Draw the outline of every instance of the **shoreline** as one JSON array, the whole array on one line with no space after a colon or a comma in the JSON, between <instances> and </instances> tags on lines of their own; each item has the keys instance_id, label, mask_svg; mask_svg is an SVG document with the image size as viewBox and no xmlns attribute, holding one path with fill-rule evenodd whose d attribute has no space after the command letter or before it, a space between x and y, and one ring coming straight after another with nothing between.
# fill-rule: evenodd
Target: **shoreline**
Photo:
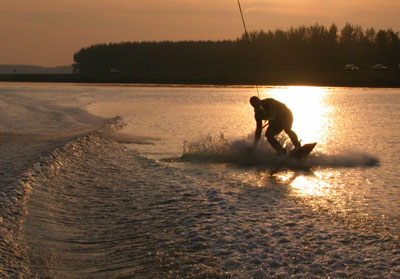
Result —
<instances>
[{"instance_id":1,"label":"shoreline","mask_svg":"<svg viewBox=\"0 0 400 279\"><path fill-rule=\"evenodd\" d=\"M311 86L357 87L398 88L400 88L400 71L395 70L389 71L366 71L348 72L344 71L326 72L266 72L244 73L202 73L198 74L182 73L172 73L156 75L126 75L122 74L108 75L57 74L0 74L0 82L27 82L70 83L87 83L150 84L160 85L165 84L187 85L232 86L241 85L280 86L296 85Z\"/></svg>"}]
</instances>

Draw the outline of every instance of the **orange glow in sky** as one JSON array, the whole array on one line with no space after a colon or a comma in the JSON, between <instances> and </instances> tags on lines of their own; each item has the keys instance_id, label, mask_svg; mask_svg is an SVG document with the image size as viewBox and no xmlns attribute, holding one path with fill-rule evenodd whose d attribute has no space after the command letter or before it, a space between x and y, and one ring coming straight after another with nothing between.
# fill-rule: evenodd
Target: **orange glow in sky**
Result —
<instances>
[{"instance_id":1,"label":"orange glow in sky","mask_svg":"<svg viewBox=\"0 0 400 279\"><path fill-rule=\"evenodd\" d=\"M215 0L211 1L189 0L95 0L70 0L66 1L56 0L0 0L0 33L1 37L0 54L0 64L21 64L51 66L69 65L73 63L73 54L83 47L98 43L130 41L193 40L212 40L235 39L242 35L243 28L236 0ZM318 23L328 27L334 22L341 28L347 22L367 28L400 30L400 0L330 0L326 1L308 0L240 0L248 30L267 30L279 28L285 29L292 26L307 25Z\"/></svg>"}]
</instances>

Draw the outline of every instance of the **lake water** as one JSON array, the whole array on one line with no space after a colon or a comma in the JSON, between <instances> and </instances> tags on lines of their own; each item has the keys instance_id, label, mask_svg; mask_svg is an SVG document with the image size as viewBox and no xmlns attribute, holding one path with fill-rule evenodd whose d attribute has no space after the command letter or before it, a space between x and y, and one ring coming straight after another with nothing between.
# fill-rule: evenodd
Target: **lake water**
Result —
<instances>
[{"instance_id":1,"label":"lake water","mask_svg":"<svg viewBox=\"0 0 400 279\"><path fill-rule=\"evenodd\" d=\"M400 113L400 89L313 87L206 87L0 83L0 160L0 216L0 275L5 278L262 278L364 278L368 277L395 278L400 277L400 253L398 248L400 232ZM293 129L304 143L317 142L317 146L306 160L299 161L277 156L264 140L252 155L245 150L253 142L255 128L254 113L247 100L258 93L261 98L272 97L284 103L292 110L294 117ZM292 148L284 133L279 140L288 148Z\"/></svg>"}]
</instances>

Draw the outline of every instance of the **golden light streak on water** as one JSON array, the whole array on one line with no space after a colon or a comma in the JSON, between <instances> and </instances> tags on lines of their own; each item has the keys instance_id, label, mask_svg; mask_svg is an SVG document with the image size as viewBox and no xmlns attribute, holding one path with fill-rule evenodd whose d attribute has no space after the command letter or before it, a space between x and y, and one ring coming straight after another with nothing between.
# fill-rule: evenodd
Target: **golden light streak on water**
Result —
<instances>
[{"instance_id":1,"label":"golden light streak on water","mask_svg":"<svg viewBox=\"0 0 400 279\"><path fill-rule=\"evenodd\" d=\"M316 196L318 197L329 196L333 197L336 192L335 185L324 181L329 181L330 173L325 171L314 171L312 175L303 174L299 175L292 171L286 171L288 172L276 173L276 180L291 187L294 193L295 194L301 196Z\"/></svg>"},{"instance_id":2,"label":"golden light streak on water","mask_svg":"<svg viewBox=\"0 0 400 279\"><path fill-rule=\"evenodd\" d=\"M286 104L288 108L292 111L294 117L293 130L297 133L299 138L303 143L318 142L319 146L322 144L326 135L323 135L324 127L326 127L329 121L330 108L326 104L325 100L330 89L328 88L303 86L291 86L287 87L263 88L261 98L271 97Z\"/></svg>"},{"instance_id":3,"label":"golden light streak on water","mask_svg":"<svg viewBox=\"0 0 400 279\"><path fill-rule=\"evenodd\" d=\"M313 142L318 142L316 150L324 152L326 147L325 145L327 140L331 136L330 128L333 120L332 115L332 106L329 105L329 99L331 89L322 87L296 86L263 88L261 91L261 98L273 98L285 104L292 111L294 119L293 125L293 129L297 134L300 140L302 140L302 144ZM330 173L326 171L314 171L312 175L300 174L290 171L280 173L276 174L276 179L281 182L291 187L294 193L301 196L335 196L335 185L326 181L332 181L329 179Z\"/></svg>"},{"instance_id":4,"label":"golden light streak on water","mask_svg":"<svg viewBox=\"0 0 400 279\"><path fill-rule=\"evenodd\" d=\"M334 185L324 182L324 178L325 174L317 171L311 176L299 176L290 184L296 193L301 195L324 196L329 196L334 193L333 186Z\"/></svg>"}]
</instances>

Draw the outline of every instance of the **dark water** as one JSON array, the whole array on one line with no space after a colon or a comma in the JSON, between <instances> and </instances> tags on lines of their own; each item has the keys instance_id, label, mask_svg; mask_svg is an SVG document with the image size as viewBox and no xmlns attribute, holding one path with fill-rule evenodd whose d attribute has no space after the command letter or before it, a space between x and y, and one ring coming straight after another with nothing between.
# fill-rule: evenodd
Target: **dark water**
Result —
<instances>
[{"instance_id":1,"label":"dark water","mask_svg":"<svg viewBox=\"0 0 400 279\"><path fill-rule=\"evenodd\" d=\"M263 96L270 95L287 103L295 115L294 129L305 142L318 141L317 149L305 162L299 162L276 157L267 145L262 145L256 154L250 155L242 151L248 146L254 127L252 112L246 101L255 89L238 88L112 87L49 85L22 85L5 84L0 87L1 142L0 245L1 252L0 275L5 278L324 278L396 278L400 277L399 227L399 158L396 154L399 149L398 132L400 125L398 116L400 91L396 89L364 89L291 87L262 89Z\"/></svg>"}]
</instances>

